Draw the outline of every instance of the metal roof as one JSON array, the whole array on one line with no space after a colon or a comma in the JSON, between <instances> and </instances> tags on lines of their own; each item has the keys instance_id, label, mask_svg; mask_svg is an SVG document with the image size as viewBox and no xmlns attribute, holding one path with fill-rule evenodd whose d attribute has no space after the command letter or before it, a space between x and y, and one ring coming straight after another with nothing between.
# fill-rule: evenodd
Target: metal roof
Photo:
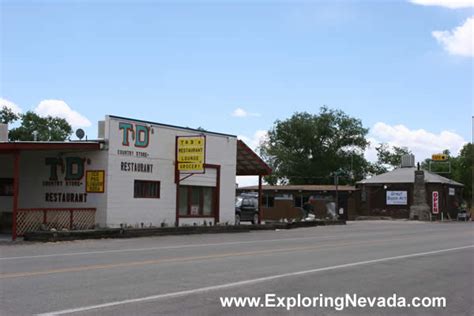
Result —
<instances>
[{"instance_id":1,"label":"metal roof","mask_svg":"<svg viewBox=\"0 0 474 316\"><path fill-rule=\"evenodd\" d=\"M251 149L242 141L238 139L237 144L237 166L236 175L270 175L272 171L270 167Z\"/></svg>"},{"instance_id":2,"label":"metal roof","mask_svg":"<svg viewBox=\"0 0 474 316\"><path fill-rule=\"evenodd\" d=\"M236 138L237 136L235 135L209 131L202 129L198 129L180 126L175 125L165 124L157 122L150 121L125 117L118 116L114 115L108 115L108 117L116 119L137 122L148 124L175 129L185 130L193 132L208 134L212 135L229 137Z\"/></svg>"},{"instance_id":3,"label":"metal roof","mask_svg":"<svg viewBox=\"0 0 474 316\"><path fill-rule=\"evenodd\" d=\"M262 188L265 191L312 191L310 192L319 191L336 191L336 185L263 185ZM338 191L354 191L357 189L353 186L345 185L338 185ZM246 187L239 187L238 190L258 190L258 186L248 186Z\"/></svg>"},{"instance_id":4,"label":"metal roof","mask_svg":"<svg viewBox=\"0 0 474 316\"><path fill-rule=\"evenodd\" d=\"M386 173L374 176L368 179L357 182L359 184L374 184L397 183L414 183L414 173L417 169L414 167L410 167L408 168L398 168ZM463 186L463 184L457 182L434 173L424 170L425 178L425 183L439 183L452 185L459 186Z\"/></svg>"},{"instance_id":5,"label":"metal roof","mask_svg":"<svg viewBox=\"0 0 474 316\"><path fill-rule=\"evenodd\" d=\"M44 151L51 150L101 150L101 142L97 141L73 141L69 142L53 141L17 141L15 142L0 142L0 152L3 151L7 152L11 151L22 150L40 150Z\"/></svg>"}]
</instances>

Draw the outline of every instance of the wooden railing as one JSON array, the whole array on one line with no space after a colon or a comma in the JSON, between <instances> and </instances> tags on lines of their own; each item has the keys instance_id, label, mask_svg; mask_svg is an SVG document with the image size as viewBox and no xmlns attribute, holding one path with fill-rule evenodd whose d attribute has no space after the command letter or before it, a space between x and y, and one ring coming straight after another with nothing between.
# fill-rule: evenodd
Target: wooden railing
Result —
<instances>
[{"instance_id":1,"label":"wooden railing","mask_svg":"<svg viewBox=\"0 0 474 316\"><path fill-rule=\"evenodd\" d=\"M26 232L31 231L35 231L43 229L52 229L61 230L66 229L70 230L87 229L93 228L95 224L95 218L96 208L32 208L28 209L17 209L16 230L18 236L22 236Z\"/></svg>"}]
</instances>

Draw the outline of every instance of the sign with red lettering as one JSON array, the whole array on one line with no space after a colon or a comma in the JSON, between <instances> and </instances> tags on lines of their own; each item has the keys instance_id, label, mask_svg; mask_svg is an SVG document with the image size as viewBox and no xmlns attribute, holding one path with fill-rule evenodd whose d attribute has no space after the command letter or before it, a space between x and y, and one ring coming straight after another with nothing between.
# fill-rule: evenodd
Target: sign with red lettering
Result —
<instances>
[{"instance_id":1,"label":"sign with red lettering","mask_svg":"<svg viewBox=\"0 0 474 316\"><path fill-rule=\"evenodd\" d=\"M432 194L432 213L435 214L439 214L439 195L438 191L433 191Z\"/></svg>"}]
</instances>

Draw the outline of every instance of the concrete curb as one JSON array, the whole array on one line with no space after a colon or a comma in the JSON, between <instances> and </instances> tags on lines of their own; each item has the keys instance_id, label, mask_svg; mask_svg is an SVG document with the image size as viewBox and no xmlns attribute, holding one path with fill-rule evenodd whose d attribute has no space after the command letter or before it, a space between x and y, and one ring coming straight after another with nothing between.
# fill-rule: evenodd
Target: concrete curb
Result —
<instances>
[{"instance_id":1,"label":"concrete curb","mask_svg":"<svg viewBox=\"0 0 474 316\"><path fill-rule=\"evenodd\" d=\"M24 241L43 242L67 241L74 240L92 239L115 238L128 238L156 236L179 235L202 234L227 233L238 233L249 232L253 230L264 230L287 229L332 225L345 225L345 221L316 221L312 222L275 223L261 225L217 226L192 226L174 227L152 228L125 228L88 230L66 231L45 231L29 232L25 234Z\"/></svg>"}]
</instances>

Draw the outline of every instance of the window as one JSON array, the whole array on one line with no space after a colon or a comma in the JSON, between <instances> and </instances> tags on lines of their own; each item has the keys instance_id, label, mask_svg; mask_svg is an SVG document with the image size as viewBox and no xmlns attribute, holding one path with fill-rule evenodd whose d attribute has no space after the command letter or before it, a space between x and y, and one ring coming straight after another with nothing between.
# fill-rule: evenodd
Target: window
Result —
<instances>
[{"instance_id":1,"label":"window","mask_svg":"<svg viewBox=\"0 0 474 316\"><path fill-rule=\"evenodd\" d=\"M263 198L263 206L267 208L275 207L274 206L274 197L272 196L264 195Z\"/></svg>"},{"instance_id":2,"label":"window","mask_svg":"<svg viewBox=\"0 0 474 316\"><path fill-rule=\"evenodd\" d=\"M187 186L180 186L179 191L179 216L191 216L195 217L204 216L211 217L215 212L215 188L211 187Z\"/></svg>"},{"instance_id":3,"label":"window","mask_svg":"<svg viewBox=\"0 0 474 316\"><path fill-rule=\"evenodd\" d=\"M11 178L0 178L0 196L13 196L13 179Z\"/></svg>"},{"instance_id":4,"label":"window","mask_svg":"<svg viewBox=\"0 0 474 316\"><path fill-rule=\"evenodd\" d=\"M188 213L188 187L182 186L180 186L179 189L179 215L187 215Z\"/></svg>"},{"instance_id":5,"label":"window","mask_svg":"<svg viewBox=\"0 0 474 316\"><path fill-rule=\"evenodd\" d=\"M151 181L139 180L135 180L134 185L134 198L156 198L156 199L160 198L160 181Z\"/></svg>"},{"instance_id":6,"label":"window","mask_svg":"<svg viewBox=\"0 0 474 316\"><path fill-rule=\"evenodd\" d=\"M307 196L302 196L304 197L299 196L295 196L294 199L294 206L297 207L302 207L309 201L309 197Z\"/></svg>"},{"instance_id":7,"label":"window","mask_svg":"<svg viewBox=\"0 0 474 316\"><path fill-rule=\"evenodd\" d=\"M245 198L244 200L243 198L242 206L243 206L246 207L244 206L250 207L248 206L253 206L252 200L247 198Z\"/></svg>"},{"instance_id":8,"label":"window","mask_svg":"<svg viewBox=\"0 0 474 316\"><path fill-rule=\"evenodd\" d=\"M212 212L213 198L213 188L205 187L207 188L202 188L203 192L203 215L210 215L214 212Z\"/></svg>"},{"instance_id":9,"label":"window","mask_svg":"<svg viewBox=\"0 0 474 316\"><path fill-rule=\"evenodd\" d=\"M294 206L297 207L302 207L303 203L302 202L301 196L295 196L294 199Z\"/></svg>"}]
</instances>

